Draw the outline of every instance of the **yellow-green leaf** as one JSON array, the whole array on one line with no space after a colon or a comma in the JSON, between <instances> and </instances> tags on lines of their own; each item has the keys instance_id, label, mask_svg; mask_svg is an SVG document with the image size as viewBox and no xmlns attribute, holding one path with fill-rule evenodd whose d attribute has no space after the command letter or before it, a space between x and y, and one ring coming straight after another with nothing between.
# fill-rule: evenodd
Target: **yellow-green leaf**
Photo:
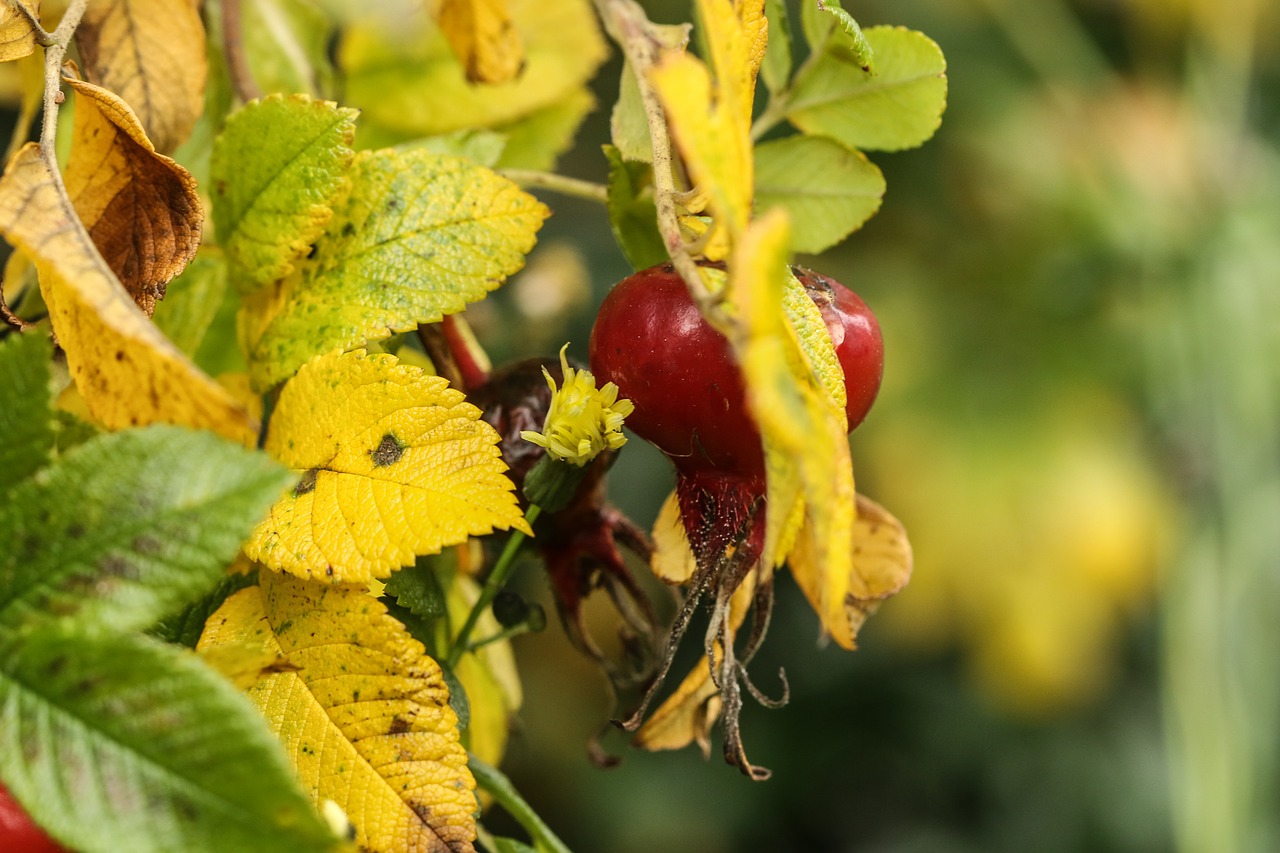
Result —
<instances>
[{"instance_id":1,"label":"yellow-green leaf","mask_svg":"<svg viewBox=\"0 0 1280 853\"><path fill-rule=\"evenodd\" d=\"M508 0L439 0L439 7L435 14L437 22L464 69L467 80L473 83L501 83L517 78L524 64L523 48L519 32L512 19Z\"/></svg>"},{"instance_id":2,"label":"yellow-green leaf","mask_svg":"<svg viewBox=\"0 0 1280 853\"><path fill-rule=\"evenodd\" d=\"M41 158L34 142L17 152L0 181L0 233L36 261L43 295L75 383L94 417L109 429L160 422L210 429L236 441L249 442L256 438L257 427L244 408L168 341L132 300L101 257L76 215L60 183Z\"/></svg>"},{"instance_id":3,"label":"yellow-green leaf","mask_svg":"<svg viewBox=\"0 0 1280 853\"><path fill-rule=\"evenodd\" d=\"M930 138L940 125L947 95L946 63L939 46L923 34L903 28L879 26L863 31L875 55L874 73L863 72L846 44L838 38L831 39L819 59L797 75L788 104L787 119L806 133L831 137L851 148L892 151L915 147Z\"/></svg>"},{"instance_id":4,"label":"yellow-green leaf","mask_svg":"<svg viewBox=\"0 0 1280 853\"><path fill-rule=\"evenodd\" d=\"M793 136L759 145L755 150L755 201L758 211L780 206L787 211L792 227L794 251L814 254L822 252L838 243L859 227L879 209L885 190L884 178L878 167L861 154L825 137Z\"/></svg>"},{"instance_id":5,"label":"yellow-green leaf","mask_svg":"<svg viewBox=\"0 0 1280 853\"><path fill-rule=\"evenodd\" d=\"M67 191L80 218L107 264L146 314L153 314L156 300L163 297L167 283L184 269L200 245L204 216L194 178L174 160L156 152L133 111L115 94L91 83L70 79L66 81L76 92L74 136L64 176Z\"/></svg>"},{"instance_id":6,"label":"yellow-green leaf","mask_svg":"<svg viewBox=\"0 0 1280 853\"><path fill-rule=\"evenodd\" d=\"M485 128L496 129L565 100L574 90L582 90L606 55L606 48L587 0L558 0L552 4L535 0L509 0L511 18L524 43L525 65L521 75L507 82L478 87L470 84L444 37L427 16L421 0L393 4L346 29L337 57L346 77L345 102L362 110L362 126L397 135L403 140L464 129Z\"/></svg>"},{"instance_id":7,"label":"yellow-green leaf","mask_svg":"<svg viewBox=\"0 0 1280 853\"><path fill-rule=\"evenodd\" d=\"M6 2L0 9L0 62L15 60L29 55L35 50L35 31L30 18ZM34 17L39 17L39 0L18 0Z\"/></svg>"},{"instance_id":8,"label":"yellow-green leaf","mask_svg":"<svg viewBox=\"0 0 1280 853\"><path fill-rule=\"evenodd\" d=\"M363 586L324 584L263 572L260 587L250 587L231 596L207 622L198 647L203 652L223 646L258 645L289 660L299 670L264 674L247 692L279 737L313 803L332 800L352 819L360 848L378 853L412 851L471 851L475 834L475 790L441 670L425 651Z\"/></svg>"},{"instance_id":9,"label":"yellow-green leaf","mask_svg":"<svg viewBox=\"0 0 1280 853\"><path fill-rule=\"evenodd\" d=\"M500 527L528 531L498 450L499 436L446 380L398 362L393 355L356 353L333 352L307 363L283 390L272 418L265 449L285 465L304 472L297 487L280 500L246 545L246 554L274 570L339 582L367 582L413 562L416 555L429 554Z\"/></svg>"},{"instance_id":10,"label":"yellow-green leaf","mask_svg":"<svg viewBox=\"0 0 1280 853\"><path fill-rule=\"evenodd\" d=\"M506 178L460 159L416 149L360 152L351 169L352 192L339 204L324 236L316 243L314 256L292 276L245 304L242 314L242 337L256 385L264 389L288 377L307 359L337 347L349 349L463 310L468 303L480 300L521 267L549 210Z\"/></svg>"},{"instance_id":11,"label":"yellow-green leaf","mask_svg":"<svg viewBox=\"0 0 1280 853\"><path fill-rule=\"evenodd\" d=\"M215 143L212 158L212 213L217 235L232 265L234 285L245 294L289 274L324 230L333 213L332 205L348 187L346 173L351 161L356 111L301 95L274 95L251 103L231 116Z\"/></svg>"},{"instance_id":12,"label":"yellow-green leaf","mask_svg":"<svg viewBox=\"0 0 1280 853\"><path fill-rule=\"evenodd\" d=\"M86 79L115 93L132 107L156 148L162 152L171 152L186 139L203 109L207 67L205 33L197 5L186 0L96 0L88 5L75 34Z\"/></svg>"},{"instance_id":13,"label":"yellow-green leaf","mask_svg":"<svg viewBox=\"0 0 1280 853\"><path fill-rule=\"evenodd\" d=\"M851 572L845 577L835 577L814 550L816 537L802 534L788 558L794 578L819 615L824 628L843 649L854 650L859 629L882 602L902 589L910 578L913 565L912 550L903 525L881 506L858 494L857 499L857 518L853 526ZM840 605L838 609L826 606L826 599L834 597Z\"/></svg>"}]
</instances>

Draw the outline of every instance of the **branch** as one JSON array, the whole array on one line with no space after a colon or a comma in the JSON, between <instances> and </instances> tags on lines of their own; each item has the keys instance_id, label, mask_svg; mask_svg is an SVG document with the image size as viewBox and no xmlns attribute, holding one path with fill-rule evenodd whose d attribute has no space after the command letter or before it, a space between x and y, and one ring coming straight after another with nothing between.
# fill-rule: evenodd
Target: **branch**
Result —
<instances>
[{"instance_id":1,"label":"branch","mask_svg":"<svg viewBox=\"0 0 1280 853\"><path fill-rule=\"evenodd\" d=\"M659 98L649 79L649 73L661 60L662 43L642 8L632 0L594 0L597 12L609 34L622 50L636 78L652 143L654 187L658 229L673 263L696 300L705 311L718 301L702 281L698 266L684 241L676 211L675 162L664 111Z\"/></svg>"},{"instance_id":2,"label":"branch","mask_svg":"<svg viewBox=\"0 0 1280 853\"><path fill-rule=\"evenodd\" d=\"M222 16L222 32L223 52L226 58L228 75L233 89L241 102L245 103L261 98L262 93L254 78L243 49L241 7L240 0L222 0L221 8Z\"/></svg>"},{"instance_id":3,"label":"branch","mask_svg":"<svg viewBox=\"0 0 1280 853\"><path fill-rule=\"evenodd\" d=\"M58 110L64 99L61 87L63 60L75 30L83 16L88 0L72 0L53 34L46 33L36 23L37 39L45 46L45 70L42 125L39 144L42 158L61 185L61 178L56 159L56 143ZM10 0L10 5L26 11L16 0Z\"/></svg>"}]
</instances>

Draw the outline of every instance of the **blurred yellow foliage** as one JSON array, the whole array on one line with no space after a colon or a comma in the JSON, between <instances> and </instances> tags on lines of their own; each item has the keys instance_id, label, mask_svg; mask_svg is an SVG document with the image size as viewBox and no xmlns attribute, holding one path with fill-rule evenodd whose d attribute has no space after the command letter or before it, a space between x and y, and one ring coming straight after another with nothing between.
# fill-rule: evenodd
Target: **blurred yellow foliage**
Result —
<instances>
[{"instance_id":1,"label":"blurred yellow foliage","mask_svg":"<svg viewBox=\"0 0 1280 853\"><path fill-rule=\"evenodd\" d=\"M994 422L972 428L894 411L859 450L877 483L877 492L893 505L912 533L917 569L910 592L882 611L879 628L897 642L931 652L959 643L980 686L995 702L1015 712L1037 715L1078 707L1097 697L1110 684L1125 623L1148 605L1157 584L1157 567L1171 529L1172 503L1152 468L1139 451L1141 437L1133 418L1113 399L1063 395L1060 402L1022 422Z\"/></svg>"}]
</instances>

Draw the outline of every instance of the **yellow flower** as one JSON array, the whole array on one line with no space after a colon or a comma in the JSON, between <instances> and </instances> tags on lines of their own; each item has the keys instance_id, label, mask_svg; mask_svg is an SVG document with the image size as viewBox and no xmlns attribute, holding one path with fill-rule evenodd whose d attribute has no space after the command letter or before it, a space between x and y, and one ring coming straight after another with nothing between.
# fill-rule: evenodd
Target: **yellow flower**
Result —
<instances>
[{"instance_id":1,"label":"yellow flower","mask_svg":"<svg viewBox=\"0 0 1280 853\"><path fill-rule=\"evenodd\" d=\"M618 400L618 388L612 381L597 390L594 376L586 370L576 370L569 365L565 354L568 344L559 351L564 382L560 389L544 367L543 371L553 395L542 433L529 430L521 431L521 437L546 449L553 457L582 467L606 449L618 449L627 441L621 430L624 419L635 410L631 400Z\"/></svg>"}]
</instances>

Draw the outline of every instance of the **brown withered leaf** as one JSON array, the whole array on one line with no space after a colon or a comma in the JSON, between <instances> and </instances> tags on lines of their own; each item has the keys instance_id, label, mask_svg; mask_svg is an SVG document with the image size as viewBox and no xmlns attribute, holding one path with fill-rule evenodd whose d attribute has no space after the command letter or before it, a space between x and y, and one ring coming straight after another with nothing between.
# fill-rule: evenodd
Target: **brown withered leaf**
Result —
<instances>
[{"instance_id":1,"label":"brown withered leaf","mask_svg":"<svg viewBox=\"0 0 1280 853\"><path fill-rule=\"evenodd\" d=\"M7 2L0 5L0 63L21 58L31 54L36 46L35 31L30 19ZM20 4L31 12L34 17L39 18L39 0L19 0Z\"/></svg>"},{"instance_id":2,"label":"brown withered leaf","mask_svg":"<svg viewBox=\"0 0 1280 853\"><path fill-rule=\"evenodd\" d=\"M29 255L37 266L41 291L72 376L92 416L110 430L152 423L170 423L208 429L234 440L249 443L257 438L258 427L243 406L178 350L140 310L114 276L82 226L57 177L41 157L37 143L28 143L10 160L0 181L0 233L17 249Z\"/></svg>"},{"instance_id":3,"label":"brown withered leaf","mask_svg":"<svg viewBox=\"0 0 1280 853\"><path fill-rule=\"evenodd\" d=\"M186 140L204 105L203 94L208 71L205 49L205 30L193 0L96 0L89 4L75 35L86 79L116 93L135 111L157 151L170 152Z\"/></svg>"},{"instance_id":4,"label":"brown withered leaf","mask_svg":"<svg viewBox=\"0 0 1280 853\"><path fill-rule=\"evenodd\" d=\"M70 155L64 174L65 186L80 218L107 264L144 312L151 315L168 282L184 269L200 245L203 214L194 177L173 160L156 152L133 111L114 93L93 84L71 79L66 81L75 91L75 128Z\"/></svg>"},{"instance_id":5,"label":"brown withered leaf","mask_svg":"<svg viewBox=\"0 0 1280 853\"><path fill-rule=\"evenodd\" d=\"M524 66L524 51L522 41L511 17L508 0L441 0L435 15L439 26L454 53L462 64L468 81L474 83L501 83L517 78Z\"/></svg>"}]
</instances>

